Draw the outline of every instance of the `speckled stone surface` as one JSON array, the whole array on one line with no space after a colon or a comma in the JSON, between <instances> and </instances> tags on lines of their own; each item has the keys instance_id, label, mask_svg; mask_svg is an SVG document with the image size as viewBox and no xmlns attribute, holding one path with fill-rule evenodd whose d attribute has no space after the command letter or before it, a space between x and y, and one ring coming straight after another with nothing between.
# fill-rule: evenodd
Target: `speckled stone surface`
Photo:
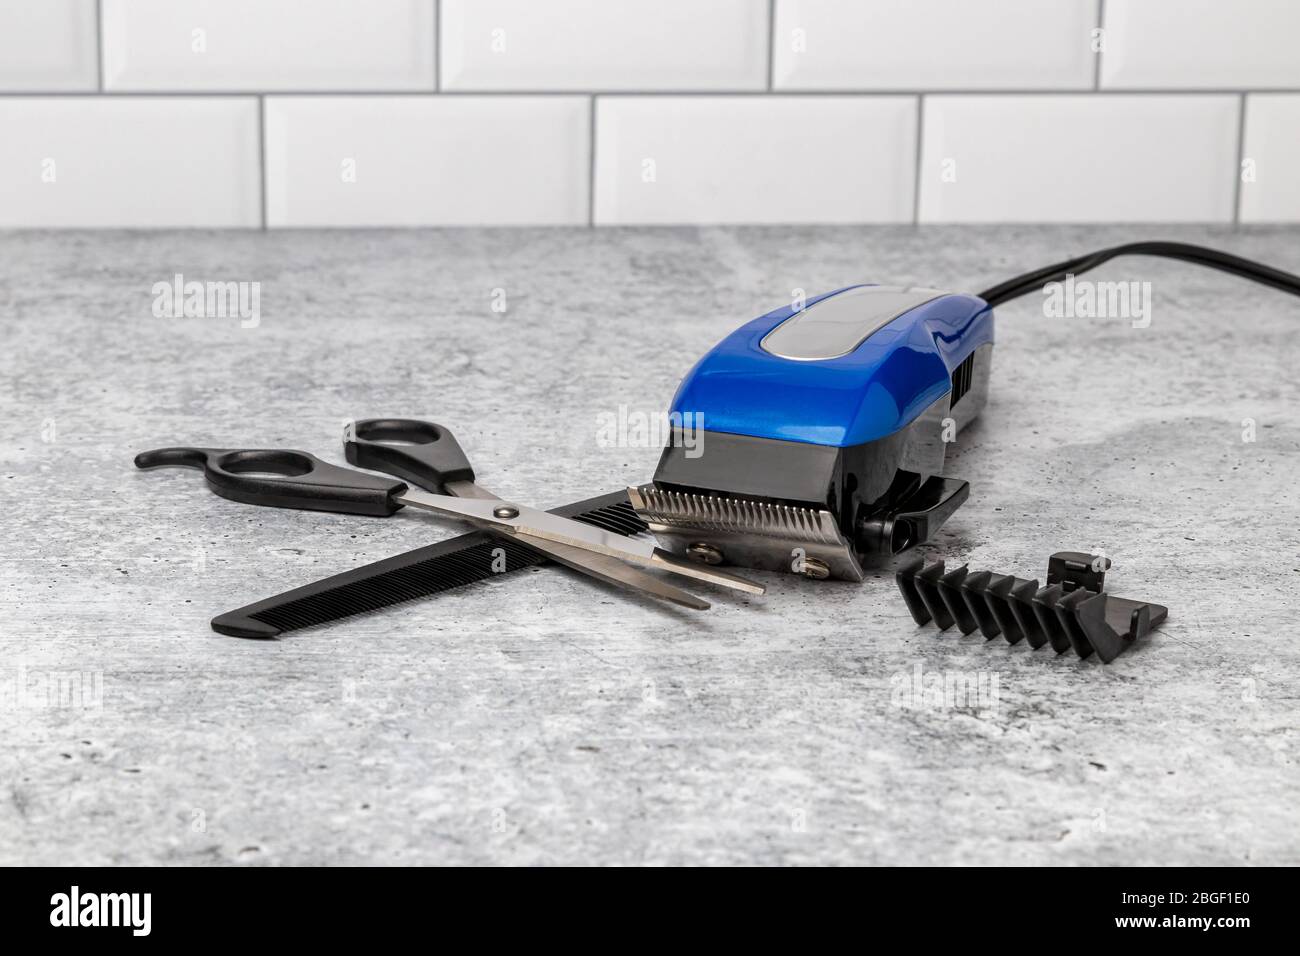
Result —
<instances>
[{"instance_id":1,"label":"speckled stone surface","mask_svg":"<svg viewBox=\"0 0 1300 956\"><path fill-rule=\"evenodd\" d=\"M1300 299L1196 267L1141 258L1112 263L1094 277L1153 282L1153 322L1044 318L1038 295L1001 308L990 407L950 454L950 472L972 482L972 497L925 552L954 562L1041 578L1055 549L1103 550L1114 558L1111 591L1170 605L1169 623L1110 666L914 626L886 571L857 586L761 574L770 594L753 600L710 593L715 607L701 614L660 607L550 567L259 644L217 636L207 626L214 613L459 531L455 524L408 514L385 520L252 508L214 497L193 471L136 472L133 453L171 443L301 447L340 461L340 423L379 413L429 417L454 427L490 489L546 506L648 479L658 449L600 447L601 413L661 410L692 361L732 327L790 298L863 280L976 290L1041 263L1145 235L1204 242L1300 272L1300 231L1275 229L997 227L0 235L0 321L7 344L0 397L4 528L0 583L0 864L619 863L1300 864L1296 697L1300 576ZM261 320L155 318L152 284L184 278L261 282ZM915 667L997 685L996 699L904 706Z\"/></svg>"}]
</instances>

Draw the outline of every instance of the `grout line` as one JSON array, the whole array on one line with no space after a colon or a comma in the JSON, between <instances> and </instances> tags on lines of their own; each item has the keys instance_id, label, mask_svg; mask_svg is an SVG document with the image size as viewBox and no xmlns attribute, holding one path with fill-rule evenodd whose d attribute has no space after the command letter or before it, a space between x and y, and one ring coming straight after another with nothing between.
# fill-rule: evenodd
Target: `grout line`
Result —
<instances>
[{"instance_id":1,"label":"grout line","mask_svg":"<svg viewBox=\"0 0 1300 956\"><path fill-rule=\"evenodd\" d=\"M969 96L1006 97L1071 96L1091 97L1094 91L1086 88L1039 89L1035 90L914 88L893 90L856 90L822 89L768 91L727 89L674 91L670 90L636 91L577 89L553 90L442 90L437 92L437 98L464 97L536 97L583 96L660 98L673 97L728 98L777 97L794 98L811 97L832 98L855 97L861 98L927 96L964 97ZM280 96L369 98L382 97L435 97L432 90L367 90L220 89L154 91L104 90L104 97L131 98L191 98L266 95ZM1247 89L1203 88L1108 88L1100 92L1106 96L1232 96L1261 93L1300 94L1300 87L1261 87ZM0 94L0 99L87 96L86 92L62 90L24 91Z\"/></svg>"},{"instance_id":2,"label":"grout line","mask_svg":"<svg viewBox=\"0 0 1300 956\"><path fill-rule=\"evenodd\" d=\"M1235 229L1240 224L1242 193L1242 164L1245 159L1244 152L1244 140L1246 129L1247 94L1242 92L1239 96L1239 112L1237 128L1237 138L1236 167L1234 171L1234 185L1233 218L1232 223Z\"/></svg>"},{"instance_id":3,"label":"grout line","mask_svg":"<svg viewBox=\"0 0 1300 956\"><path fill-rule=\"evenodd\" d=\"M258 95L258 154L260 182L261 230L266 232L269 228L268 215L267 178L267 167L265 121L265 95Z\"/></svg>"},{"instance_id":4,"label":"grout line","mask_svg":"<svg viewBox=\"0 0 1300 956\"><path fill-rule=\"evenodd\" d=\"M594 227L594 215L596 168L596 95L592 95L590 99L589 112L589 159L588 182L588 227Z\"/></svg>"},{"instance_id":5,"label":"grout line","mask_svg":"<svg viewBox=\"0 0 1300 956\"><path fill-rule=\"evenodd\" d=\"M766 86L768 93L773 90L774 81L775 47L776 40L775 33L775 8L776 0L769 0L768 4L767 59L767 71Z\"/></svg>"},{"instance_id":6,"label":"grout line","mask_svg":"<svg viewBox=\"0 0 1300 956\"><path fill-rule=\"evenodd\" d=\"M104 49L102 0L96 0L96 42L98 91L103 93L105 84Z\"/></svg>"},{"instance_id":7,"label":"grout line","mask_svg":"<svg viewBox=\"0 0 1300 956\"><path fill-rule=\"evenodd\" d=\"M913 216L913 226L920 226L919 212L921 199L921 183L922 167L921 162L923 142L923 132L925 95L917 95L917 111L915 145L914 175Z\"/></svg>"},{"instance_id":8,"label":"grout line","mask_svg":"<svg viewBox=\"0 0 1300 956\"><path fill-rule=\"evenodd\" d=\"M1097 0L1096 28L1102 31L1100 35L1101 47L1095 55L1094 66L1093 91L1100 91L1101 66L1106 38L1105 31L1105 0Z\"/></svg>"}]
</instances>

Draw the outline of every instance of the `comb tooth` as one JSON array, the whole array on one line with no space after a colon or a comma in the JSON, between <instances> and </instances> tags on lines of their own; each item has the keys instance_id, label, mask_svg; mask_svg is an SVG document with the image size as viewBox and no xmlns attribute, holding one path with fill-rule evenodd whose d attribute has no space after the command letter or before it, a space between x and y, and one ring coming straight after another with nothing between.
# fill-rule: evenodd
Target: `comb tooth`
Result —
<instances>
[{"instance_id":1,"label":"comb tooth","mask_svg":"<svg viewBox=\"0 0 1300 956\"><path fill-rule=\"evenodd\" d=\"M978 627L977 622L971 614L961 592L961 584L970 572L967 564L943 574L937 583L939 592L945 606L963 635L968 635Z\"/></svg>"},{"instance_id":2,"label":"comb tooth","mask_svg":"<svg viewBox=\"0 0 1300 956\"><path fill-rule=\"evenodd\" d=\"M1081 601L1077 609L1078 622L1101 661L1109 664L1140 636L1148 632L1150 628L1150 606L1110 597L1103 592ZM1121 632L1111 624L1113 618L1120 618L1127 630Z\"/></svg>"},{"instance_id":3,"label":"comb tooth","mask_svg":"<svg viewBox=\"0 0 1300 956\"><path fill-rule=\"evenodd\" d=\"M617 504L575 516L576 520L619 534L630 537L648 532L648 526L639 517L629 502L619 502Z\"/></svg>"},{"instance_id":4,"label":"comb tooth","mask_svg":"<svg viewBox=\"0 0 1300 956\"><path fill-rule=\"evenodd\" d=\"M986 640L996 637L1000 632L1000 626L992 615L984 593L993 576L992 572L984 571L970 574L962 581L961 589L969 610Z\"/></svg>"},{"instance_id":5,"label":"comb tooth","mask_svg":"<svg viewBox=\"0 0 1300 956\"><path fill-rule=\"evenodd\" d=\"M939 630L945 630L954 624L952 615L948 611L940 595L937 582L944 572L944 561L938 561L928 566L916 576L915 580L918 590L926 608Z\"/></svg>"},{"instance_id":6,"label":"comb tooth","mask_svg":"<svg viewBox=\"0 0 1300 956\"><path fill-rule=\"evenodd\" d=\"M919 625L924 625L933 618L927 609L914 580L916 576L922 569L925 563L923 558L918 557L897 568L895 575L895 581L914 620Z\"/></svg>"},{"instance_id":7,"label":"comb tooth","mask_svg":"<svg viewBox=\"0 0 1300 956\"><path fill-rule=\"evenodd\" d=\"M1039 588L1039 584L1036 580L1020 580L1011 588L1009 606L1024 636L1031 648L1038 649L1047 642L1047 637L1034 611L1032 601Z\"/></svg>"},{"instance_id":8,"label":"comb tooth","mask_svg":"<svg viewBox=\"0 0 1300 956\"><path fill-rule=\"evenodd\" d=\"M1147 634L1153 626L1157 623L1153 606L1149 604L1145 604L1130 613L1130 627L1129 632L1134 640ZM1160 617L1163 619L1164 613Z\"/></svg>"},{"instance_id":9,"label":"comb tooth","mask_svg":"<svg viewBox=\"0 0 1300 956\"><path fill-rule=\"evenodd\" d=\"M1166 619L1169 610L1161 605L1108 596L1105 615L1106 622L1120 634L1127 634L1133 641L1144 636L1154 627Z\"/></svg>"},{"instance_id":10,"label":"comb tooth","mask_svg":"<svg viewBox=\"0 0 1300 956\"><path fill-rule=\"evenodd\" d=\"M1009 595L1012 588L1015 584L1015 577L1007 575L994 575L985 591L985 597L991 613L1007 642L1013 645L1022 640L1024 636L1011 610Z\"/></svg>"},{"instance_id":11,"label":"comb tooth","mask_svg":"<svg viewBox=\"0 0 1300 956\"><path fill-rule=\"evenodd\" d=\"M1095 594L1081 588L1073 591L1056 603L1055 610L1071 645L1080 659L1085 659L1093 654L1094 648L1078 620L1078 606Z\"/></svg>"},{"instance_id":12,"label":"comb tooth","mask_svg":"<svg viewBox=\"0 0 1300 956\"><path fill-rule=\"evenodd\" d=\"M1059 654L1069 650L1071 645L1056 611L1056 605L1063 595L1063 587L1059 584L1052 584L1041 589L1034 597L1034 613L1053 650Z\"/></svg>"}]
</instances>

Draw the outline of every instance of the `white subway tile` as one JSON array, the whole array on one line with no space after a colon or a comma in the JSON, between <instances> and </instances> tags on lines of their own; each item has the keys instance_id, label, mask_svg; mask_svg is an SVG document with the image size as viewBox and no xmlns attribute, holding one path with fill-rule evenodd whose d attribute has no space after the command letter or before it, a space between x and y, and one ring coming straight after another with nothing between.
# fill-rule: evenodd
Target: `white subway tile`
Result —
<instances>
[{"instance_id":1,"label":"white subway tile","mask_svg":"<svg viewBox=\"0 0 1300 956\"><path fill-rule=\"evenodd\" d=\"M1300 87L1300 3L1290 0L1109 0L1105 4L1105 46L1101 73L1102 87L1168 89L1232 89Z\"/></svg>"},{"instance_id":2,"label":"white subway tile","mask_svg":"<svg viewBox=\"0 0 1300 956\"><path fill-rule=\"evenodd\" d=\"M97 29L95 0L0 0L0 91L62 92L67 91L92 91L98 89Z\"/></svg>"},{"instance_id":3,"label":"white subway tile","mask_svg":"<svg viewBox=\"0 0 1300 956\"><path fill-rule=\"evenodd\" d=\"M1090 44L1098 10L1094 0L776 0L773 47L774 55L773 80L777 89L872 90L1091 89L1095 66Z\"/></svg>"},{"instance_id":4,"label":"white subway tile","mask_svg":"<svg viewBox=\"0 0 1300 956\"><path fill-rule=\"evenodd\" d=\"M269 97L266 101L266 138L268 219L270 226L372 226L556 224L587 224L590 156L589 98L573 96L360 97Z\"/></svg>"},{"instance_id":5,"label":"white subway tile","mask_svg":"<svg viewBox=\"0 0 1300 956\"><path fill-rule=\"evenodd\" d=\"M627 91L684 90L757 90L766 88L768 0L600 0L441 0L440 39L443 88L458 90Z\"/></svg>"},{"instance_id":6,"label":"white subway tile","mask_svg":"<svg viewBox=\"0 0 1300 956\"><path fill-rule=\"evenodd\" d=\"M1300 222L1300 94L1252 94L1246 99L1245 136L1242 153L1244 167L1241 187L1240 218L1242 222Z\"/></svg>"},{"instance_id":7,"label":"white subway tile","mask_svg":"<svg viewBox=\"0 0 1300 956\"><path fill-rule=\"evenodd\" d=\"M435 83L435 0L147 0L102 0L105 84L108 89L126 91L433 91Z\"/></svg>"},{"instance_id":8,"label":"white subway tile","mask_svg":"<svg viewBox=\"0 0 1300 956\"><path fill-rule=\"evenodd\" d=\"M260 181L258 161L257 104L255 98L121 97L6 97L0 101L0 227L254 227L260 225Z\"/></svg>"},{"instance_id":9,"label":"white subway tile","mask_svg":"<svg viewBox=\"0 0 1300 956\"><path fill-rule=\"evenodd\" d=\"M650 96L646 97L600 97L597 102L595 220L599 224L900 222L912 219L915 166L916 97L795 96L703 97Z\"/></svg>"},{"instance_id":10,"label":"white subway tile","mask_svg":"<svg viewBox=\"0 0 1300 956\"><path fill-rule=\"evenodd\" d=\"M1064 221L1227 222L1232 220L1239 98L1234 95L1068 94L1064 95L1011 95L927 96L924 101L919 215L922 222Z\"/></svg>"}]
</instances>

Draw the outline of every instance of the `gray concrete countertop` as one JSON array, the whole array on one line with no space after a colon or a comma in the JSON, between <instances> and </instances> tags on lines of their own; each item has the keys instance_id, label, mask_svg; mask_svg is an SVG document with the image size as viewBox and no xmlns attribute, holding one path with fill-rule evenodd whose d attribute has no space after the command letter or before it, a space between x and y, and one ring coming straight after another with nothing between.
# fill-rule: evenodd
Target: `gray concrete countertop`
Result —
<instances>
[{"instance_id":1,"label":"gray concrete countertop","mask_svg":"<svg viewBox=\"0 0 1300 956\"><path fill-rule=\"evenodd\" d=\"M1105 550L1115 561L1110 590L1171 606L1169 623L1110 666L913 626L887 571L858 586L765 575L766 598L714 598L705 614L662 608L549 567L262 643L219 637L207 625L214 613L461 531L452 523L408 515L386 520L252 508L214 497L193 471L135 472L134 452L171 443L301 447L338 461L341 422L382 413L434 418L455 428L488 488L545 506L647 480L659 449L600 447L600 414L663 409L692 361L733 327L790 299L862 280L973 290L1063 256L1136 238L1165 236L1209 244L1300 272L1300 233L1293 229L903 227L516 231L6 234L0 237L0 317L7 347L0 397L5 514L0 583L0 864L621 863L1300 864L1296 692L1300 574L1300 299L1209 270L1151 258L1116 261L1093 276L1153 282L1153 322L1044 318L1038 295L1001 307L989 408L951 454L950 472L972 482L972 496L925 553L1038 578L1055 549ZM154 317L152 286L179 272L188 280L261 282L260 320ZM923 673L997 680L996 707L906 707L900 690L918 665Z\"/></svg>"}]
</instances>

